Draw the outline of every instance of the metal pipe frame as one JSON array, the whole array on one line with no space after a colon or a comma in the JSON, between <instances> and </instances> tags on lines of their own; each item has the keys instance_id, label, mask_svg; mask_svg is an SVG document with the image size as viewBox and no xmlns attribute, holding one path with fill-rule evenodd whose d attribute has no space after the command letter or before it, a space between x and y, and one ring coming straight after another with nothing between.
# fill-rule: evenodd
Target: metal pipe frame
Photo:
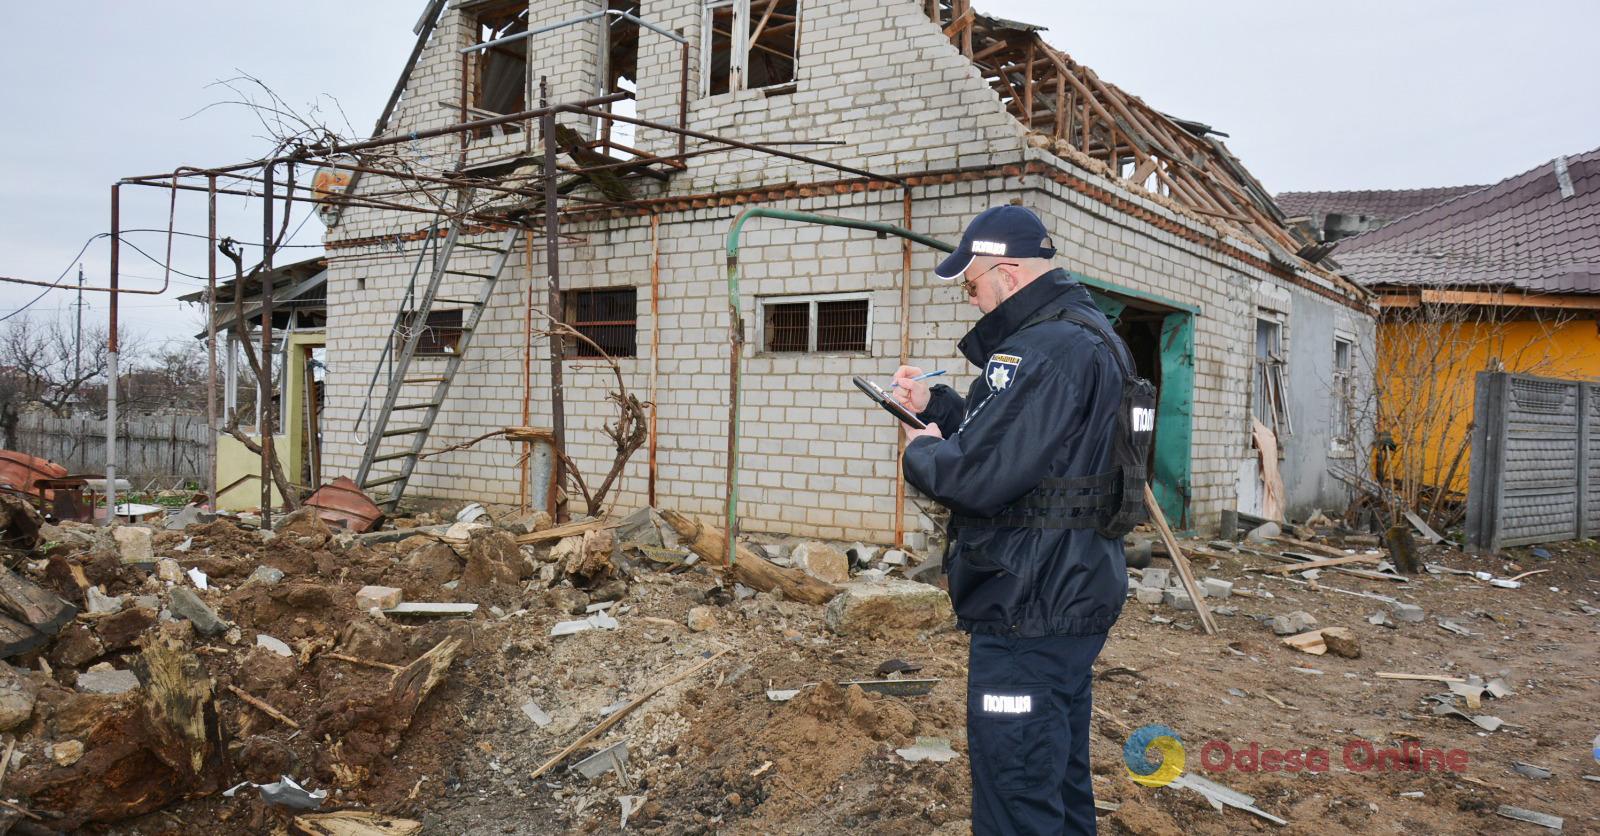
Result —
<instances>
[{"instance_id":1,"label":"metal pipe frame","mask_svg":"<svg viewBox=\"0 0 1600 836\"><path fill-rule=\"evenodd\" d=\"M634 22L644 28L684 45L688 44L687 38L680 34L667 30L629 13L618 10L607 9L489 41L459 49L458 52L463 55L505 45L567 27L584 23L608 16L616 17Z\"/></svg>"}]
</instances>

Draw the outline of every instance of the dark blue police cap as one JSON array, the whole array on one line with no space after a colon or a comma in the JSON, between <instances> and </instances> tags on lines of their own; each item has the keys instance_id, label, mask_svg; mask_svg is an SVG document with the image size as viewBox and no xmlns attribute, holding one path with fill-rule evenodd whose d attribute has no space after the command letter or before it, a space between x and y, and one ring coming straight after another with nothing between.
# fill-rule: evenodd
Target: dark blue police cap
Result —
<instances>
[{"instance_id":1,"label":"dark blue police cap","mask_svg":"<svg viewBox=\"0 0 1600 836\"><path fill-rule=\"evenodd\" d=\"M960 277L977 255L1008 258L1053 258L1056 250L1043 223L1032 211L1018 205L1002 205L985 210L974 218L966 229L958 248L936 267L935 274L942 279L953 280Z\"/></svg>"}]
</instances>

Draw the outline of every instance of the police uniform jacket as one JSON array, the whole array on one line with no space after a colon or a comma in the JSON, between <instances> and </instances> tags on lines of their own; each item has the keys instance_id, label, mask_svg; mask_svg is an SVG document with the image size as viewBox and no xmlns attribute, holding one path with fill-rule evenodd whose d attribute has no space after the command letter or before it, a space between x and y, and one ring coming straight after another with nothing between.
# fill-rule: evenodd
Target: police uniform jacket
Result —
<instances>
[{"instance_id":1,"label":"police uniform jacket","mask_svg":"<svg viewBox=\"0 0 1600 836\"><path fill-rule=\"evenodd\" d=\"M1062 270L1054 270L1034 280L983 317L959 343L960 352L980 371L964 399L948 386L935 386L922 420L939 425L945 439L919 438L906 447L903 468L906 481L952 510L952 530L944 567L960 628L972 632L1027 636L1100 634L1109 631L1125 600L1127 579L1121 540L1103 537L1092 527L1010 527L996 522L1009 518L1008 511L1045 480L1093 476L1109 470L1123 382L1112 351L1127 352L1120 340L1110 345L1095 330L1052 316L1070 307L1084 315L1103 318L1085 288Z\"/></svg>"}]
</instances>

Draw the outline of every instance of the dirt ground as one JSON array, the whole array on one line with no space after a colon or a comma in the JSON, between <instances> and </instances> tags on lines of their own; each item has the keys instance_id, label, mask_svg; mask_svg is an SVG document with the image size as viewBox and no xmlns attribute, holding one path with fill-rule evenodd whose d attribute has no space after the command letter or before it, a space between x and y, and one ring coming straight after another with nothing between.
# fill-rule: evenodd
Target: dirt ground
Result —
<instances>
[{"instance_id":1,"label":"dirt ground","mask_svg":"<svg viewBox=\"0 0 1600 836\"><path fill-rule=\"evenodd\" d=\"M613 833L680 834L968 834L964 706L966 638L951 627L920 634L871 638L834 636L823 623L823 608L761 594L739 600L702 566L677 574L643 569L605 593L626 592L613 611L619 627L551 638L549 629L600 596L534 581L468 620L377 619L352 607L353 590L397 570L398 546L332 553L256 543L219 529L210 536L237 556L208 563L213 576L238 580L260 559L289 573L271 590L247 585L229 592L218 611L244 631L242 644L202 654L220 682L239 683L308 726L297 733L233 702L222 713L236 742L234 782L286 774L332 792L324 809L370 809L423 821L425 834ZM1502 561L1434 550L1430 562L1505 576L1538 569L1519 589L1501 589L1464 575L1429 574L1402 584L1325 572L1313 585L1244 571L1275 564L1250 554L1194 554L1197 574L1231 580L1242 594L1211 604L1237 610L1217 617L1221 635L1205 636L1192 614L1130 600L1097 665L1093 770L1102 832L1117 834L1549 832L1495 815L1506 804L1564 817L1566 833L1600 832L1591 741L1600 729L1600 617L1583 609L1600 603L1600 546L1586 542L1549 547L1550 559L1519 550ZM341 652L402 665L449 636L465 643L448 676L422 704L406 730L376 730L335 717L351 697L380 687L385 672L320 659L303 664L247 648L258 628L291 643L337 634ZM1214 810L1193 790L1135 785L1124 766L1123 745L1133 728L1162 723L1182 736L1189 770L1256 798L1256 806L1289 822L1281 827L1236 809ZM287 815L245 790L233 799L212 795L114 825L85 826L83 832L112 834L287 833ZM1435 717L1426 698L1446 691L1440 683L1376 678L1376 672L1503 678L1513 693L1468 712L1497 715L1505 724L1492 734L1459 717ZM1290 649L1257 617L1309 611L1321 627L1347 626L1359 641L1361 657L1313 656ZM1211 740L1234 749L1327 749L1331 768L1321 773L1202 768ZM1404 745L1465 752L1464 771L1350 770L1342 756L1351 744L1382 749ZM536 779L532 771L622 703L721 651L703 671L659 692L572 759ZM927 696L881 696L833 683L874 677L881 663L896 659L923 665L913 676L940 679ZM591 782L566 769L571 762L618 741L627 742L626 783L613 771ZM1384 604L1333 589L1385 595L1422 606L1426 620L1387 628L1367 622ZM919 737L945 737L960 756L950 761L909 763L894 752ZM335 750L368 772L342 790L328 777ZM709 607L716 623L697 632L684 625L692 607ZM1511 770L1516 761L1548 767L1554 776L1540 781ZM531 699L552 718L542 729L521 710ZM767 689L800 689L792 701L771 701ZM1448 633L1436 620L1446 618L1474 635ZM622 829L623 796L636 808Z\"/></svg>"}]
</instances>

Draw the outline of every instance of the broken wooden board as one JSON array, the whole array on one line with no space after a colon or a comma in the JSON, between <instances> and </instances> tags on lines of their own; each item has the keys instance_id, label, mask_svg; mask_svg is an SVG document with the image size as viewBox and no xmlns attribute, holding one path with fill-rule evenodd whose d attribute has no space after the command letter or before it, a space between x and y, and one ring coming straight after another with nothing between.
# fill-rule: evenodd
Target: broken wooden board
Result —
<instances>
[{"instance_id":1,"label":"broken wooden board","mask_svg":"<svg viewBox=\"0 0 1600 836\"><path fill-rule=\"evenodd\" d=\"M1420 534L1431 544L1437 544L1445 541L1446 539L1429 526L1422 518L1415 513L1408 510L1403 515L1414 528Z\"/></svg>"},{"instance_id":2,"label":"broken wooden board","mask_svg":"<svg viewBox=\"0 0 1600 836\"><path fill-rule=\"evenodd\" d=\"M736 581L759 591L781 590L787 598L814 604L826 603L839 593L840 589L796 569L781 567L741 546L737 549L735 566L727 567L727 541L722 533L671 510L660 510L660 515L673 528L688 547L708 563L725 568Z\"/></svg>"},{"instance_id":3,"label":"broken wooden board","mask_svg":"<svg viewBox=\"0 0 1600 836\"><path fill-rule=\"evenodd\" d=\"M1466 683L1466 678L1442 675L1417 674L1393 672L1376 672L1375 676L1381 679L1415 681L1424 681L1446 683Z\"/></svg>"},{"instance_id":4,"label":"broken wooden board","mask_svg":"<svg viewBox=\"0 0 1600 836\"><path fill-rule=\"evenodd\" d=\"M1278 543L1313 552L1323 556L1336 558L1350 556L1346 551L1335 547L1287 536L1280 536L1269 538Z\"/></svg>"},{"instance_id":5,"label":"broken wooden board","mask_svg":"<svg viewBox=\"0 0 1600 836\"><path fill-rule=\"evenodd\" d=\"M1319 629L1286 637L1282 639L1283 644L1300 651L1313 655L1324 655L1327 651L1326 643L1322 635L1322 631Z\"/></svg>"},{"instance_id":6,"label":"broken wooden board","mask_svg":"<svg viewBox=\"0 0 1600 836\"><path fill-rule=\"evenodd\" d=\"M568 524L517 536L516 541L520 545L533 544L553 541L584 534L590 531L605 528L613 528L619 526L622 521L601 519Z\"/></svg>"},{"instance_id":7,"label":"broken wooden board","mask_svg":"<svg viewBox=\"0 0 1600 836\"><path fill-rule=\"evenodd\" d=\"M1250 567L1245 569L1246 572L1287 573L1346 565L1356 563L1375 563L1383 558L1379 555L1347 555L1336 558L1330 558L1288 565L1269 567Z\"/></svg>"},{"instance_id":8,"label":"broken wooden board","mask_svg":"<svg viewBox=\"0 0 1600 836\"><path fill-rule=\"evenodd\" d=\"M46 634L54 634L77 615L78 609L51 592L10 570L0 567L0 611Z\"/></svg>"},{"instance_id":9,"label":"broken wooden board","mask_svg":"<svg viewBox=\"0 0 1600 836\"><path fill-rule=\"evenodd\" d=\"M414 836L422 831L422 822L378 814L374 812L348 811L299 815L293 821L295 832L309 836Z\"/></svg>"},{"instance_id":10,"label":"broken wooden board","mask_svg":"<svg viewBox=\"0 0 1600 836\"><path fill-rule=\"evenodd\" d=\"M1218 631L1217 625L1204 599L1204 595L1195 578L1192 568L1173 534L1151 489L1147 483L1143 485L1145 505L1149 513L1151 521L1155 523L1162 540L1166 546L1169 558L1177 569L1184 588L1189 596L1205 632L1209 635L1216 635Z\"/></svg>"}]
</instances>

